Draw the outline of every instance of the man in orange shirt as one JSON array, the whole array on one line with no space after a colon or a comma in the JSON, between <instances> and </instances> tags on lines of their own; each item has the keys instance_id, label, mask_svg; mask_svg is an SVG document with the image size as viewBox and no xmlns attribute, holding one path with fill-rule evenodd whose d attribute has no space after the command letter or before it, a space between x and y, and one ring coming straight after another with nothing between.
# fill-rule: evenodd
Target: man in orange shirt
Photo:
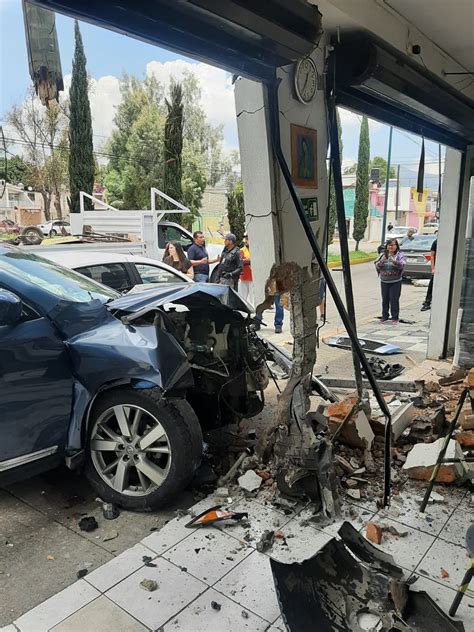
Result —
<instances>
[{"instance_id":1,"label":"man in orange shirt","mask_svg":"<svg viewBox=\"0 0 474 632\"><path fill-rule=\"evenodd\" d=\"M240 279L238 291L241 297L254 306L253 276L251 268L248 235L244 234L243 240L244 246L240 249L243 266L243 270L240 276Z\"/></svg>"}]
</instances>

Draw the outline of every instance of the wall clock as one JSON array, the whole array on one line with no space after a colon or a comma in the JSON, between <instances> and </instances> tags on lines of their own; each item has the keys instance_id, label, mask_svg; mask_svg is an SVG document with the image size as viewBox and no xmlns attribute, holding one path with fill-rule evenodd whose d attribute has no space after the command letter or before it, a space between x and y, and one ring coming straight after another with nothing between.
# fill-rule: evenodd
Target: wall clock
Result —
<instances>
[{"instance_id":1,"label":"wall clock","mask_svg":"<svg viewBox=\"0 0 474 632\"><path fill-rule=\"evenodd\" d=\"M311 102L315 95L317 87L317 70L314 62L311 58L307 57L296 63L294 75L294 84L296 96L302 103L307 104Z\"/></svg>"}]
</instances>

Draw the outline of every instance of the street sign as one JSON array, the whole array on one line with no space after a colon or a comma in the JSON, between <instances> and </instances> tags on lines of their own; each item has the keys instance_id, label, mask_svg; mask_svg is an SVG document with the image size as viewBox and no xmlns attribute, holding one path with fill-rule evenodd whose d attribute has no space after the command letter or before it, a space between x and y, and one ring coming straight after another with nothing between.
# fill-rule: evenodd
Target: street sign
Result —
<instances>
[{"instance_id":1,"label":"street sign","mask_svg":"<svg viewBox=\"0 0 474 632\"><path fill-rule=\"evenodd\" d=\"M310 198L302 198L302 204L307 218L310 222L319 221L318 197L312 197Z\"/></svg>"}]
</instances>

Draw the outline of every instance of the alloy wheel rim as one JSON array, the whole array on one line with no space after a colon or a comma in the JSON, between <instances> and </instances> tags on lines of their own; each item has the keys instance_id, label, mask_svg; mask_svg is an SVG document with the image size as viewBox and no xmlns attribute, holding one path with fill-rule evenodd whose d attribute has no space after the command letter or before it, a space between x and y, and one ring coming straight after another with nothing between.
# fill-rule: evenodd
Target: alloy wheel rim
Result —
<instances>
[{"instance_id":1,"label":"alloy wheel rim","mask_svg":"<svg viewBox=\"0 0 474 632\"><path fill-rule=\"evenodd\" d=\"M90 445L92 462L101 479L116 492L134 497L145 496L157 490L167 478L172 460L171 448L168 436L158 419L148 411L136 405L123 404L113 406L104 411L94 425Z\"/></svg>"}]
</instances>

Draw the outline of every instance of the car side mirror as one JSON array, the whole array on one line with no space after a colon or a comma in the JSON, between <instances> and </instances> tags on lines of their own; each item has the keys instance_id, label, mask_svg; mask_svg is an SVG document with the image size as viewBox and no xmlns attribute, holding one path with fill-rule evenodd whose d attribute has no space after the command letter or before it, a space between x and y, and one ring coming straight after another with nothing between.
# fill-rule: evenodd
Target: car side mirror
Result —
<instances>
[{"instance_id":1,"label":"car side mirror","mask_svg":"<svg viewBox=\"0 0 474 632\"><path fill-rule=\"evenodd\" d=\"M16 294L4 289L0 289L0 326L12 325L16 324L21 320L23 309L23 305L21 299Z\"/></svg>"}]
</instances>

